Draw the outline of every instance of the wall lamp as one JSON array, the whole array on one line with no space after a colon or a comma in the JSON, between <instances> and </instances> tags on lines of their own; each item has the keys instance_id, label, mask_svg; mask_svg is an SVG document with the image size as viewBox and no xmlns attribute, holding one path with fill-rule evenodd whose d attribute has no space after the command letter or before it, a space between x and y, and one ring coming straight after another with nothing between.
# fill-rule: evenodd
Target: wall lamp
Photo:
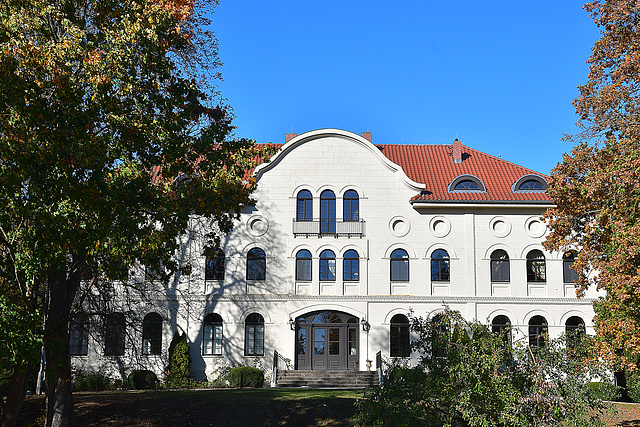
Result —
<instances>
[{"instance_id":1,"label":"wall lamp","mask_svg":"<svg viewBox=\"0 0 640 427\"><path fill-rule=\"evenodd\" d=\"M361 321L361 323L363 331L368 332L370 329L370 325L368 321L367 320L363 318Z\"/></svg>"},{"instance_id":2,"label":"wall lamp","mask_svg":"<svg viewBox=\"0 0 640 427\"><path fill-rule=\"evenodd\" d=\"M291 315L288 321L288 323L292 331L295 330L295 322L291 317Z\"/></svg>"}]
</instances>

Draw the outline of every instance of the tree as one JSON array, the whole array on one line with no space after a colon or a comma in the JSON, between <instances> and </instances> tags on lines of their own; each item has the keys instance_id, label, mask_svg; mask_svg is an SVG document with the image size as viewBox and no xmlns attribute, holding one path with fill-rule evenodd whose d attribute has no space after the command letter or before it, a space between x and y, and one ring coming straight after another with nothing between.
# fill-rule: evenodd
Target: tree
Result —
<instances>
[{"instance_id":1,"label":"tree","mask_svg":"<svg viewBox=\"0 0 640 427\"><path fill-rule=\"evenodd\" d=\"M246 174L264 154L246 139L232 140L232 115L225 103L216 103L214 88L205 84L216 77L217 45L213 34L204 29L207 15L216 4L216 0L110 0L7 0L0 3L0 257L0 294L7 300L11 310L39 317L32 325L44 321L47 399L47 425L69 425L72 415L68 322L94 287L108 279L127 279L121 272L135 263L166 266L168 272L188 273L189 265L179 265L172 257L191 218L202 217L215 224L207 237L209 246L215 247L221 235L230 230L241 206L252 205L253 179ZM17 372L29 369L39 362L36 354L16 361ZM15 424L15 403L3 410L1 425ZM14 377L10 389L24 390L24 376Z\"/></svg>"},{"instance_id":2,"label":"tree","mask_svg":"<svg viewBox=\"0 0 640 427\"><path fill-rule=\"evenodd\" d=\"M587 383L594 378L605 375L605 368L592 357L589 336L573 342L569 347L565 338L553 340L543 348L532 349L518 342L513 348L507 336L511 332L505 329L501 335L493 333L489 327L478 322L467 322L456 312L448 309L442 314L432 319L411 316L411 330L416 337L411 349L419 354L418 363L414 368L403 362L395 362L388 373L389 380L381 387L370 390L358 404L358 425L419 425L518 426L568 425L576 426L603 425L597 416L607 408Z\"/></svg>"},{"instance_id":3,"label":"tree","mask_svg":"<svg viewBox=\"0 0 640 427\"><path fill-rule=\"evenodd\" d=\"M603 1L599 0L584 5L603 34L596 42L588 63L590 68L588 82L579 88L581 95L573 102L579 117L578 132L566 138L576 143L575 147L552 172L548 193L557 205L546 213L552 231L546 241L546 248L554 250L578 249L578 254L573 268L580 273L577 292L581 296L588 287L593 286L606 291L606 296L593 305L596 313L595 324L602 351L620 367L632 365L640 354L640 75L640 7L637 3L620 0Z\"/></svg>"}]
</instances>

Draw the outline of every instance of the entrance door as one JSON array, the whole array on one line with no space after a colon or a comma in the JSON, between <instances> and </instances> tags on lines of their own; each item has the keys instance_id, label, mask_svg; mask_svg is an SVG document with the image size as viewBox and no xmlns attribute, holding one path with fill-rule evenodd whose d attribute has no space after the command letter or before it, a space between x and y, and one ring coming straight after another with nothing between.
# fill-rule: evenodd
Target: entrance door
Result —
<instances>
[{"instance_id":1,"label":"entrance door","mask_svg":"<svg viewBox=\"0 0 640 427\"><path fill-rule=\"evenodd\" d=\"M304 370L308 369L319 370L357 370L358 352L358 322L356 318L345 313L324 311L311 313L296 319L296 369Z\"/></svg>"}]
</instances>

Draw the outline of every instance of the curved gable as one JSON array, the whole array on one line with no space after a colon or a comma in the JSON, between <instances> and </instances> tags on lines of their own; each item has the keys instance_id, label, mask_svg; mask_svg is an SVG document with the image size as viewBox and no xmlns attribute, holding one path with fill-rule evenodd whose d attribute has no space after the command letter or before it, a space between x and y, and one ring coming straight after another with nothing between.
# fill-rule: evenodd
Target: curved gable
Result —
<instances>
[{"instance_id":1,"label":"curved gable","mask_svg":"<svg viewBox=\"0 0 640 427\"><path fill-rule=\"evenodd\" d=\"M254 172L255 176L259 180L262 175L276 166L289 153L301 145L323 138L331 137L335 137L349 141L360 146L378 159L381 164L397 176L400 181L406 186L413 191L421 191L425 189L425 184L414 181L409 178L401 166L391 161L382 153L380 149L364 138L356 134L347 131L336 129L319 129L299 135L284 144L270 160L270 162L259 165Z\"/></svg>"}]
</instances>

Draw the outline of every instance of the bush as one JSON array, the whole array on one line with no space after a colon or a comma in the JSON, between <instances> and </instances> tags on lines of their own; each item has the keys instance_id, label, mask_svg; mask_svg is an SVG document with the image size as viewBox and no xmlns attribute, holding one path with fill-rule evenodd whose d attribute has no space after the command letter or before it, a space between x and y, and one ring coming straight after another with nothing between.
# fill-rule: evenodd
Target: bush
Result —
<instances>
[{"instance_id":1,"label":"bush","mask_svg":"<svg viewBox=\"0 0 640 427\"><path fill-rule=\"evenodd\" d=\"M99 391L114 389L114 382L105 374L99 371L97 372L77 372L73 383L74 391Z\"/></svg>"},{"instance_id":2,"label":"bush","mask_svg":"<svg viewBox=\"0 0 640 427\"><path fill-rule=\"evenodd\" d=\"M590 391L595 398L606 401L615 401L619 399L620 395L618 388L614 385L610 383L604 382L591 382L587 384Z\"/></svg>"},{"instance_id":3,"label":"bush","mask_svg":"<svg viewBox=\"0 0 640 427\"><path fill-rule=\"evenodd\" d=\"M181 388L191 386L193 380L190 369L191 359L189 345L187 339L186 333L180 334L176 331L169 347L169 363L164 380L165 386L173 388Z\"/></svg>"},{"instance_id":4,"label":"bush","mask_svg":"<svg viewBox=\"0 0 640 427\"><path fill-rule=\"evenodd\" d=\"M634 402L640 403L640 373L638 369L632 371L628 370L624 372L626 383L627 392L630 399Z\"/></svg>"},{"instance_id":5,"label":"bush","mask_svg":"<svg viewBox=\"0 0 640 427\"><path fill-rule=\"evenodd\" d=\"M242 386L247 387L262 388L264 385L264 372L258 368L250 367L235 367L229 373L228 378L229 382L232 387L240 387L242 379Z\"/></svg>"},{"instance_id":6,"label":"bush","mask_svg":"<svg viewBox=\"0 0 640 427\"><path fill-rule=\"evenodd\" d=\"M132 388L137 390L144 389L156 389L158 381L157 377L154 372L146 370L136 370L132 371L128 378L129 383L130 383Z\"/></svg>"}]
</instances>

